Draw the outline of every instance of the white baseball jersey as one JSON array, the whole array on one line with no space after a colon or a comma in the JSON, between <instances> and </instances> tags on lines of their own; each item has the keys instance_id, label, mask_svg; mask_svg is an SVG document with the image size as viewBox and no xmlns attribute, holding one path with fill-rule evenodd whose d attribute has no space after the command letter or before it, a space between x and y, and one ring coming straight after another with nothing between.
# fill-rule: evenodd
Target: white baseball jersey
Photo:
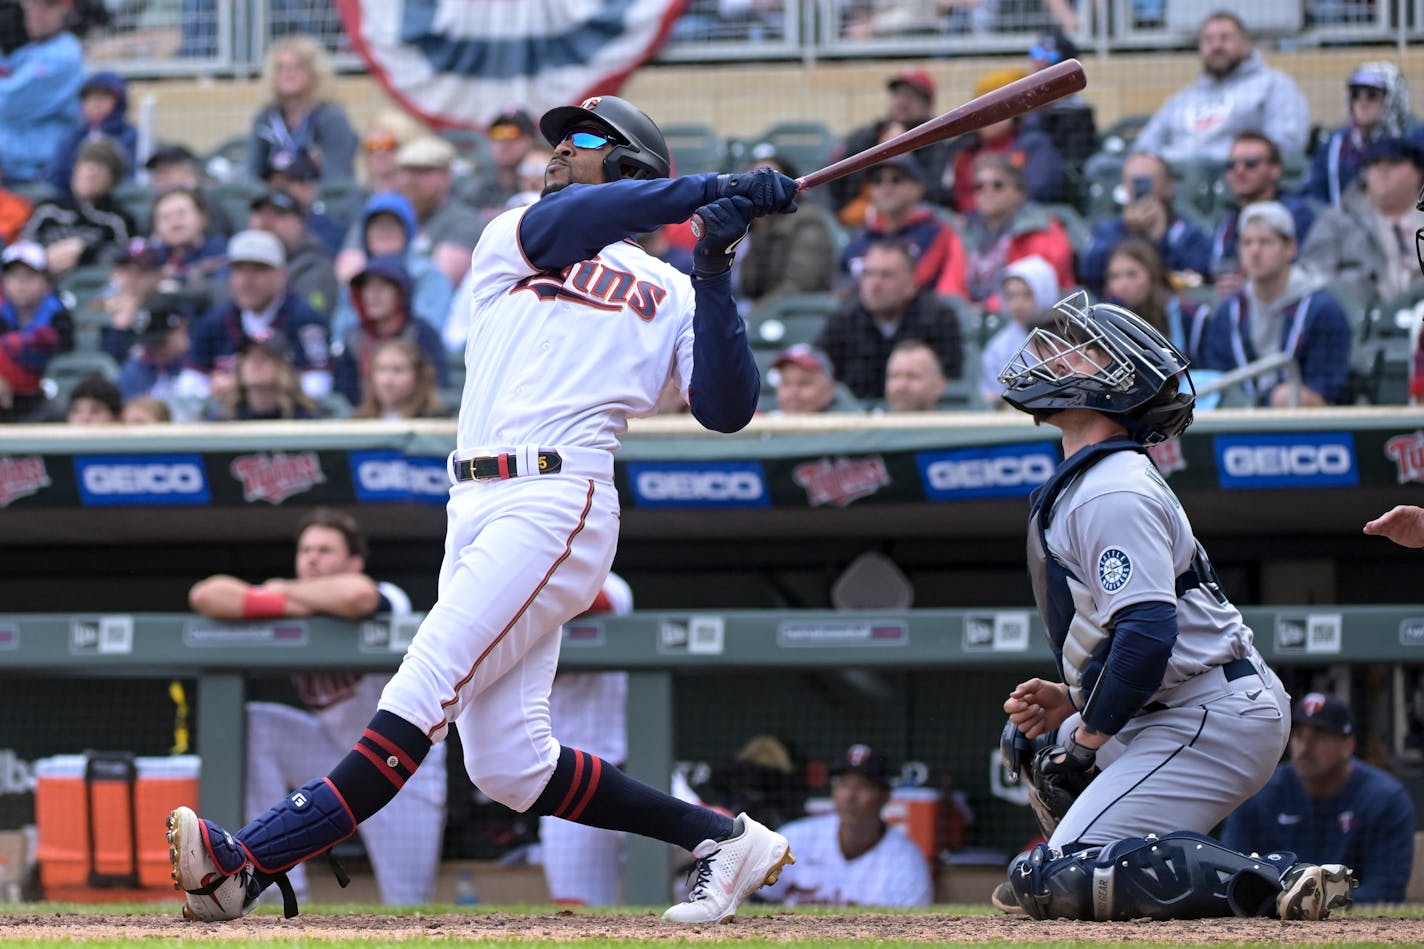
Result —
<instances>
[{"instance_id":1,"label":"white baseball jersey","mask_svg":"<svg viewBox=\"0 0 1424 949\"><path fill-rule=\"evenodd\" d=\"M524 257L517 234L525 208L499 214L487 227L472 258L474 297L466 351L467 378L459 414L458 449L530 444L548 447L579 446L615 450L628 418L651 414L671 370L685 398L691 376L694 302L690 279L629 240L608 245L595 259L572 265L563 275L538 273Z\"/></svg>"},{"instance_id":2,"label":"white baseball jersey","mask_svg":"<svg viewBox=\"0 0 1424 949\"><path fill-rule=\"evenodd\" d=\"M793 904L884 906L929 906L933 901L933 883L925 857L899 827L887 826L885 834L873 848L852 860L845 859L838 841L839 816L831 813L790 822L777 830L788 839L797 861L784 869L777 883L758 892L768 899Z\"/></svg>"},{"instance_id":3,"label":"white baseball jersey","mask_svg":"<svg viewBox=\"0 0 1424 949\"><path fill-rule=\"evenodd\" d=\"M396 676L382 695L381 708L419 726L438 742L452 721L459 726L469 777L490 797L520 812L533 804L551 775L561 749L550 724L549 695L557 668L561 625L590 606L608 574L617 544L619 508L611 455L629 417L650 414L670 377L685 395L692 376L695 298L690 278L626 240L613 241L589 258L549 272L526 259L520 227L526 215L550 207L542 204L503 213L488 225L472 255L473 293L455 460L505 453L520 459L517 478L455 482L447 509L449 524L437 603L424 620ZM540 220L540 228L580 227L577 202L563 201L565 220ZM534 452L557 451L563 461L558 471L535 475ZM647 187L698 192L695 186L649 182Z\"/></svg>"}]
</instances>

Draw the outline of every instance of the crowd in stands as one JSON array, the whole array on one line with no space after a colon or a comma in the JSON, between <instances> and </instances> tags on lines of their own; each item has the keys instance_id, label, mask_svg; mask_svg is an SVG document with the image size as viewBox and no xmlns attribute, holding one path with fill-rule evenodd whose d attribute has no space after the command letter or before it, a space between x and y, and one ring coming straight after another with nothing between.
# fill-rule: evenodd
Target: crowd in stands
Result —
<instances>
[{"instance_id":1,"label":"crowd in stands","mask_svg":"<svg viewBox=\"0 0 1424 949\"><path fill-rule=\"evenodd\" d=\"M1211 14L1199 31L1200 74L1131 135L1102 143L1090 106L1080 95L880 164L808 193L796 215L757 220L737 260L734 285L765 375L763 413L994 408L1001 364L1055 301L1077 287L1140 312L1190 356L1197 385L1261 360L1275 365L1220 396L1223 405L1323 405L1408 399L1408 385L1388 390L1369 384L1382 359L1411 364L1411 332L1391 318L1424 297L1412 239L1424 220L1415 206L1424 178L1424 126L1414 119L1404 78L1392 62L1364 62L1342 79L1349 121L1338 129L1312 129L1307 102L1289 75L1267 66L1233 13ZM203 160L181 142L157 142L140 155L121 76L83 70L82 49L51 4L24 4L26 34L0 84L0 114L9 133L1 142L0 421L65 419L86 372L86 420L165 417L180 420L449 416L458 403L466 341L469 256L486 223L501 211L537 200L549 152L527 110L504 108L479 135L438 135L401 110L380 110L358 131L330 93L331 64L321 42L296 34L273 43L262 75L268 95L254 116L234 181L209 180ZM830 157L854 153L923 123L938 112L934 77L909 67L888 76L884 116L848 133ZM1024 60L985 72L972 91L980 95L1077 53L1056 26L1040 37ZM685 225L641 237L648 252L687 270L692 239ZM772 143L743 149L736 166L774 165L793 177L806 170Z\"/></svg>"}]
</instances>

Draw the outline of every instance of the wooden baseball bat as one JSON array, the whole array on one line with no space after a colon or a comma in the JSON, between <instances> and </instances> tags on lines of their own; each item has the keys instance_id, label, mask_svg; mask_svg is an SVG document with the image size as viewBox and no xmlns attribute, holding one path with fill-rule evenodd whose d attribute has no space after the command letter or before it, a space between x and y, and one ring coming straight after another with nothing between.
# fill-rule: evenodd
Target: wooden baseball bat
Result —
<instances>
[{"instance_id":1,"label":"wooden baseball bat","mask_svg":"<svg viewBox=\"0 0 1424 949\"><path fill-rule=\"evenodd\" d=\"M798 178L798 191L805 191L849 175L886 160L1027 112L1085 88L1086 78L1082 65L1075 59L1068 59L973 99L893 138ZM694 235L700 237L703 232L702 220L694 214L691 224Z\"/></svg>"},{"instance_id":2,"label":"wooden baseball bat","mask_svg":"<svg viewBox=\"0 0 1424 949\"><path fill-rule=\"evenodd\" d=\"M799 190L804 191L844 177L893 157L1020 115L1085 88L1087 76L1077 59L1069 59L1017 80L964 103L917 127L870 148L796 179Z\"/></svg>"}]
</instances>

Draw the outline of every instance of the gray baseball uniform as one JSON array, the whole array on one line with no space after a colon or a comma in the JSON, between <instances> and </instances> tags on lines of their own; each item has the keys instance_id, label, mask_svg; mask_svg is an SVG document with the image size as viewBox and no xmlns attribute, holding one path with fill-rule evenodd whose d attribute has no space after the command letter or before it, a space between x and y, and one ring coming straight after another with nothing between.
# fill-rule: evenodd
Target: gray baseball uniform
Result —
<instances>
[{"instance_id":1,"label":"gray baseball uniform","mask_svg":"<svg viewBox=\"0 0 1424 949\"><path fill-rule=\"evenodd\" d=\"M1179 502L1144 451L1123 438L1082 450L1066 462L1036 500L1028 548L1036 598L1077 713L1059 728L1060 740L1067 740L1082 719L1114 737L1096 754L1102 771L1055 829L1049 845L1056 848L1076 842L1103 844L1126 837L1181 830L1205 833L1267 782L1289 735L1289 696L1254 648L1252 632L1222 593ZM1177 630L1161 681L1121 682L1119 671L1138 663L1109 662L1113 649L1139 649L1137 640L1116 636L1115 621L1126 607L1148 603L1174 604Z\"/></svg>"}]
</instances>

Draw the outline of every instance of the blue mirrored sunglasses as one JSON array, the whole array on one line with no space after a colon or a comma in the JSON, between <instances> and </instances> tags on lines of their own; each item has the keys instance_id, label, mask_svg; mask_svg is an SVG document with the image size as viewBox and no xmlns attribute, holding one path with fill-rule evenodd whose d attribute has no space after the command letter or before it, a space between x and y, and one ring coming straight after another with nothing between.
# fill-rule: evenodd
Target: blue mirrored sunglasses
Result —
<instances>
[{"instance_id":1,"label":"blue mirrored sunglasses","mask_svg":"<svg viewBox=\"0 0 1424 949\"><path fill-rule=\"evenodd\" d=\"M1029 51L1030 58L1036 60L1045 60L1051 65L1055 64L1062 59L1062 53L1055 49L1050 49L1040 44L1035 44Z\"/></svg>"},{"instance_id":2,"label":"blue mirrored sunglasses","mask_svg":"<svg viewBox=\"0 0 1424 949\"><path fill-rule=\"evenodd\" d=\"M602 134L586 130L575 130L565 136L564 141L570 142L574 147L584 150L592 150L601 149L612 142L611 138Z\"/></svg>"}]
</instances>

